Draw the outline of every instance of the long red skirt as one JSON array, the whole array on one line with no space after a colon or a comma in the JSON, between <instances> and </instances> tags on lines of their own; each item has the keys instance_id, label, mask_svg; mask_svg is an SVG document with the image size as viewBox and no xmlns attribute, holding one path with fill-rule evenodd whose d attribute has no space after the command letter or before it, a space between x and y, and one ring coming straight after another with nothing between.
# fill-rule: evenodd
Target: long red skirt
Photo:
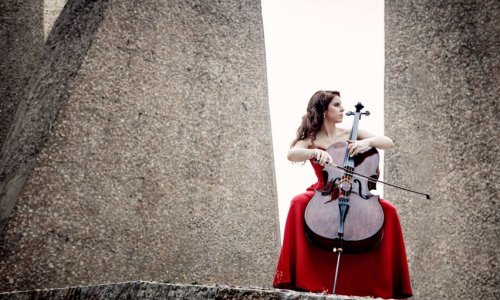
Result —
<instances>
[{"instance_id":1,"label":"long red skirt","mask_svg":"<svg viewBox=\"0 0 500 300\"><path fill-rule=\"evenodd\" d=\"M336 289L336 294L388 298L405 298L413 296L409 276L405 247L400 223L395 207L385 200L380 200L384 213L384 236L380 245L375 249L363 254L345 254L341 256ZM315 186L311 186L306 192L297 196L292 200L286 223L282 248L273 283L274 287L315 292L325 292L332 293L337 259L337 254L322 250L310 244L305 235L304 213L308 202L313 196Z\"/></svg>"}]
</instances>

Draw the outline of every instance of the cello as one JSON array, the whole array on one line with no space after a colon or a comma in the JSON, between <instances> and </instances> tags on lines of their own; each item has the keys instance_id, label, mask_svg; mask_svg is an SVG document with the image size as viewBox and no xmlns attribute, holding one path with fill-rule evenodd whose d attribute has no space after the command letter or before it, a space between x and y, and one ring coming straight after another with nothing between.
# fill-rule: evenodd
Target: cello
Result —
<instances>
[{"instance_id":1,"label":"cello","mask_svg":"<svg viewBox=\"0 0 500 300\"><path fill-rule=\"evenodd\" d=\"M373 195L370 191L376 186L372 183L379 177L379 155L377 149L373 148L354 157L350 157L346 141L340 141L329 146L325 151L331 155L333 161L326 165L322 171L324 187L320 190L316 190L314 195L307 205L305 212L305 223L306 235L311 243L326 251L342 251L346 253L359 253L368 251L376 247L383 238L383 230L384 214L377 195ZM369 115L369 111L362 113L363 105L359 103L355 106L356 112L347 112L348 116L355 115L349 139L353 141L357 139L358 126L361 115ZM342 168L334 168L335 165L342 165ZM363 175L365 176L354 176L354 174Z\"/></svg>"},{"instance_id":2,"label":"cello","mask_svg":"<svg viewBox=\"0 0 500 300\"><path fill-rule=\"evenodd\" d=\"M374 189L377 182L403 190L422 195L430 200L430 195L405 188L379 180L379 155L376 147L352 157L350 156L347 142L342 141L330 145L325 151L329 153L333 161L327 163L322 170L323 188L317 190L307 205L304 213L305 233L310 243L326 251L338 253L333 288L333 293L335 294L341 253L360 253L368 251L377 247L383 239L384 214L377 195L372 194L370 190ZM370 112L360 112L364 107L360 102L355 106L356 112L347 112L347 116L355 115L349 139L353 141L357 139L359 121L362 115L368 116Z\"/></svg>"}]
</instances>

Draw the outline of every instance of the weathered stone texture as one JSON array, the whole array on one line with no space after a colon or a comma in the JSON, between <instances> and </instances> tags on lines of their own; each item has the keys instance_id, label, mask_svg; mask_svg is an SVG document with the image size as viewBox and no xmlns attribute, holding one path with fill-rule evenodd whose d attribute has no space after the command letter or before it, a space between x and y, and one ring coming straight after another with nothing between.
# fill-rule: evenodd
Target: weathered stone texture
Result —
<instances>
[{"instance_id":1,"label":"weathered stone texture","mask_svg":"<svg viewBox=\"0 0 500 300\"><path fill-rule=\"evenodd\" d=\"M67 1L68 0L44 0L44 20L43 18L44 33L45 37L47 37L52 29L55 22L55 21L59 15Z\"/></svg>"},{"instance_id":2,"label":"weathered stone texture","mask_svg":"<svg viewBox=\"0 0 500 300\"><path fill-rule=\"evenodd\" d=\"M431 193L431 201L387 187L386 197L396 202L403 224L415 299L500 299L499 230L498 168L499 162L498 121L499 69L500 53L499 2L494 0L480 1L440 1L421 0L417 1L386 1L386 61L385 110L386 134L394 139L396 148L387 152L385 161L386 179L391 182Z\"/></svg>"},{"instance_id":3,"label":"weathered stone texture","mask_svg":"<svg viewBox=\"0 0 500 300\"><path fill-rule=\"evenodd\" d=\"M38 63L42 47L48 34L66 1L67 0L30 0L26 1L8 0L1 0L0 5L0 149L3 144L10 128L19 103L27 96L27 88L29 80Z\"/></svg>"},{"instance_id":4,"label":"weathered stone texture","mask_svg":"<svg viewBox=\"0 0 500 300\"><path fill-rule=\"evenodd\" d=\"M57 289L36 290L32 291L4 293L0 293L0 300L48 299L162 299L191 299L195 300L214 299L239 299L290 300L294 299L311 300L317 299L326 300L351 300L376 299L369 297L370 298L350 296L329 295L318 293L309 293L278 289L238 287L236 286L218 285L213 286L189 284L177 284L150 282L142 282L128 282L94 286L85 286Z\"/></svg>"},{"instance_id":5,"label":"weathered stone texture","mask_svg":"<svg viewBox=\"0 0 500 300\"><path fill-rule=\"evenodd\" d=\"M21 99L15 119L0 153L0 231L3 231L7 220L28 172L35 161L50 133L61 105L67 102L68 96L68 84L77 72L90 46L94 34L102 19L107 2L99 2L94 5L84 2L71 7L61 21L61 25L45 46L45 51L41 58L41 62L34 73L26 90L26 97ZM74 23L80 26L70 26Z\"/></svg>"},{"instance_id":6,"label":"weathered stone texture","mask_svg":"<svg viewBox=\"0 0 500 300\"><path fill-rule=\"evenodd\" d=\"M0 244L0 291L135 280L217 283L244 285L270 285L279 249L279 231L267 94L263 31L259 1L137 1L73 0L68 2L48 39L37 74L31 79L29 96L20 109L0 158L1 173L0 202L4 221L15 204Z\"/></svg>"},{"instance_id":7,"label":"weathered stone texture","mask_svg":"<svg viewBox=\"0 0 500 300\"><path fill-rule=\"evenodd\" d=\"M2 0L0 3L0 147L2 146L11 125L16 110L20 102L25 96L25 91L33 68L38 61L39 53L42 47L44 41L43 24L43 1L37 0L28 0L24 1L12 0Z\"/></svg>"}]
</instances>

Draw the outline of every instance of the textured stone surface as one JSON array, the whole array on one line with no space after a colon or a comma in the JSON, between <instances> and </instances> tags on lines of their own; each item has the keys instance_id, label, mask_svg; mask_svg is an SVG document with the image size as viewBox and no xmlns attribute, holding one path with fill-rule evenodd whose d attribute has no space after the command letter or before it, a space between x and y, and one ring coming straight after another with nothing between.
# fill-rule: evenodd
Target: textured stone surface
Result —
<instances>
[{"instance_id":1,"label":"textured stone surface","mask_svg":"<svg viewBox=\"0 0 500 300\"><path fill-rule=\"evenodd\" d=\"M56 20L63 8L67 1L68 0L45 0L43 1L44 5L44 20L43 18L44 34L46 38L49 34Z\"/></svg>"},{"instance_id":2,"label":"textured stone surface","mask_svg":"<svg viewBox=\"0 0 500 300\"><path fill-rule=\"evenodd\" d=\"M44 42L55 21L66 1L67 0L28 0L24 1L10 0L1 0L0 5L0 149L3 144L12 123L13 118L19 104L27 95L27 87L29 80L37 65Z\"/></svg>"},{"instance_id":3,"label":"textured stone surface","mask_svg":"<svg viewBox=\"0 0 500 300\"><path fill-rule=\"evenodd\" d=\"M189 284L177 284L150 282L126 282L122 283L93 286L85 286L57 289L38 290L30 291L6 293L0 293L0 300L7 300L42 299L201 299L279 299L283 300L292 299L298 299L311 300L315 299L330 300L351 300L374 299L374 298L354 297L313 293L298 292L280 289L254 288L220 285L213 286Z\"/></svg>"},{"instance_id":4,"label":"textured stone surface","mask_svg":"<svg viewBox=\"0 0 500 300\"><path fill-rule=\"evenodd\" d=\"M148 280L246 285L270 285L279 249L279 231L267 97L264 45L260 3L241 1L118 1L74 0L68 2L49 37L42 56L42 62L29 85L29 97L22 103L0 158L0 203L3 222L11 213L0 242L0 290L44 288L134 280Z\"/></svg>"},{"instance_id":5,"label":"textured stone surface","mask_svg":"<svg viewBox=\"0 0 500 300\"><path fill-rule=\"evenodd\" d=\"M43 1L37 0L28 0L24 1L12 0L2 0L0 3L0 147L1 147L9 130L16 110L20 102L25 96L25 89L33 68L36 64L44 41L43 24Z\"/></svg>"},{"instance_id":6,"label":"textured stone surface","mask_svg":"<svg viewBox=\"0 0 500 300\"><path fill-rule=\"evenodd\" d=\"M30 81L27 88L27 98L22 98L12 126L0 153L0 233L4 229L6 221L26 178L27 173L35 161L50 133L61 106L67 102L68 96L68 85L77 72L89 48L96 29L100 25L107 2L88 3L84 1L72 6L61 20L61 25L45 46L41 61ZM72 24L79 24L73 27Z\"/></svg>"},{"instance_id":7,"label":"textured stone surface","mask_svg":"<svg viewBox=\"0 0 500 300\"><path fill-rule=\"evenodd\" d=\"M431 201L387 187L386 195L399 209L405 236L415 299L500 299L499 237L498 167L499 163L498 119L499 71L500 51L499 2L494 0L478 1L386 1L386 61L385 110L386 134L394 139L397 147L385 154L386 179L391 182L431 193Z\"/></svg>"}]
</instances>

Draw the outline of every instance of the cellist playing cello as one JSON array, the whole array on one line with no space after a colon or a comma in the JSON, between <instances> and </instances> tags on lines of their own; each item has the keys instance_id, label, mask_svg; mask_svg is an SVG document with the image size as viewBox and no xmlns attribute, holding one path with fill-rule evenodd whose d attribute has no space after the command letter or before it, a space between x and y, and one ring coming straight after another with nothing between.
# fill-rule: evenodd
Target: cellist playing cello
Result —
<instances>
[{"instance_id":1,"label":"cellist playing cello","mask_svg":"<svg viewBox=\"0 0 500 300\"><path fill-rule=\"evenodd\" d=\"M323 189L322 166L334 160L326 150L329 146L339 141L347 141L349 155L354 157L372 148L387 150L393 147L393 141L385 136L377 136L362 130L357 130L357 140L349 141L351 130L337 127L338 123L342 122L344 110L341 103L340 93L336 91L318 91L311 98L307 107L307 112L302 121L287 157L292 162L310 161L318 178L318 182L309 187L305 193L298 195L292 199L285 226L283 242L273 283L274 287L304 291L332 293L338 255L335 253L326 251L311 244L305 233L304 213L307 205L317 190ZM412 297L405 247L400 223L395 207L387 201L379 199L383 212L383 237L379 244L368 252L342 256L340 271L336 284L336 294L400 299Z\"/></svg>"}]
</instances>

